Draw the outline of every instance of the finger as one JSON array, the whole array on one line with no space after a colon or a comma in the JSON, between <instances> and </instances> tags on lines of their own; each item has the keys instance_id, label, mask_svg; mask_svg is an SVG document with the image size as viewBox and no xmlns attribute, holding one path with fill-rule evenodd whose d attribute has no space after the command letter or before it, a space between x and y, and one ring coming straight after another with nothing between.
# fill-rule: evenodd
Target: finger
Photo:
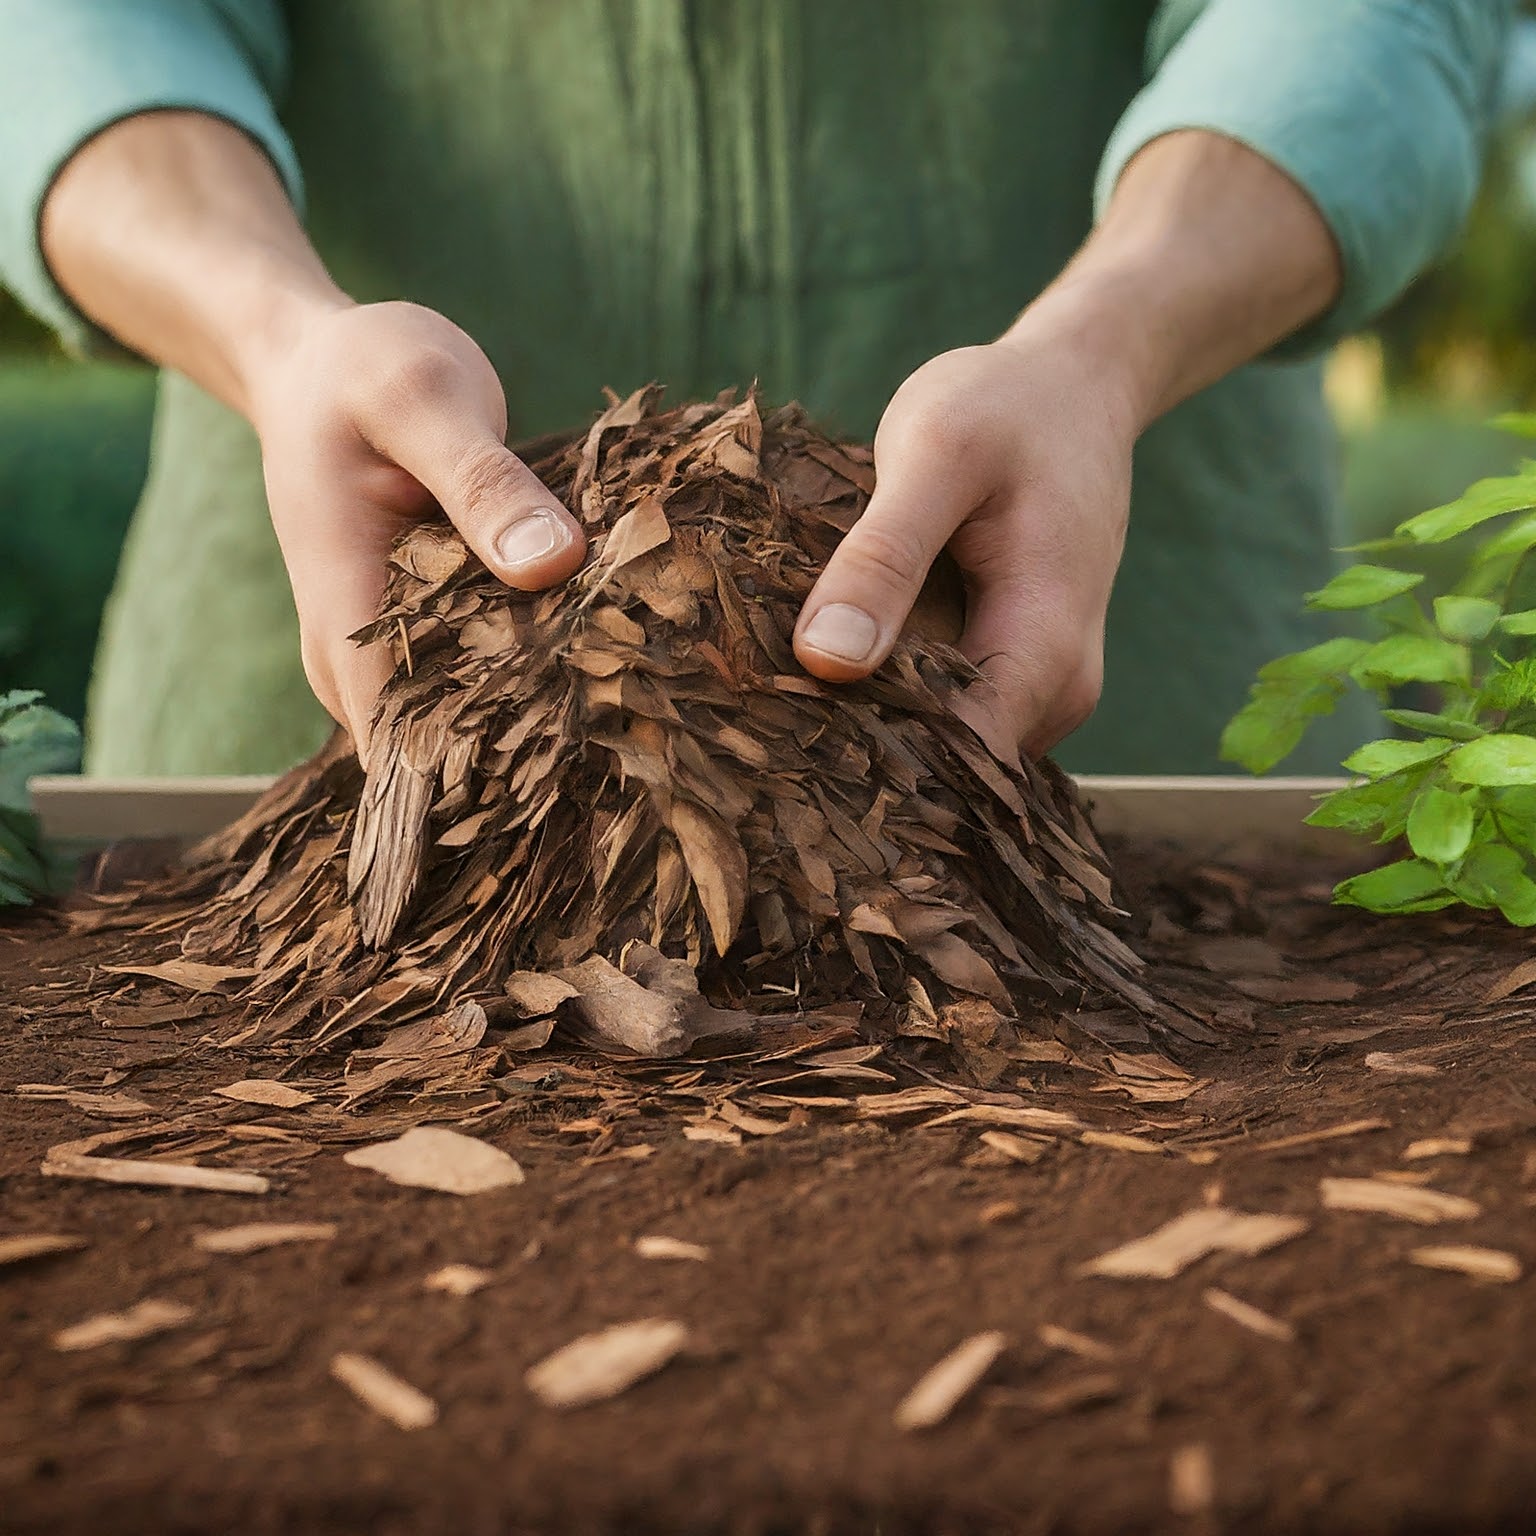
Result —
<instances>
[{"instance_id":1,"label":"finger","mask_svg":"<svg viewBox=\"0 0 1536 1536\"><path fill-rule=\"evenodd\" d=\"M411 391L401 391L384 421L364 424L370 445L425 486L485 566L509 585L522 590L540 590L568 578L580 565L587 547L583 529L552 492L503 443L504 402L487 364L484 379L456 363L426 374Z\"/></svg>"},{"instance_id":2,"label":"finger","mask_svg":"<svg viewBox=\"0 0 1536 1536\"><path fill-rule=\"evenodd\" d=\"M1044 755L1086 720L1096 705L1102 680L1103 613L1083 614L1027 585L1016 583L982 585L973 592L960 649L978 668L982 676L954 700L954 708L1001 759L1015 762L1021 748L1033 758Z\"/></svg>"},{"instance_id":3,"label":"finger","mask_svg":"<svg viewBox=\"0 0 1536 1536\"><path fill-rule=\"evenodd\" d=\"M897 477L881 480L860 519L841 541L802 607L793 639L796 656L810 673L830 682L864 678L886 659L898 637L935 558L973 508L974 502L939 470L908 463Z\"/></svg>"}]
</instances>

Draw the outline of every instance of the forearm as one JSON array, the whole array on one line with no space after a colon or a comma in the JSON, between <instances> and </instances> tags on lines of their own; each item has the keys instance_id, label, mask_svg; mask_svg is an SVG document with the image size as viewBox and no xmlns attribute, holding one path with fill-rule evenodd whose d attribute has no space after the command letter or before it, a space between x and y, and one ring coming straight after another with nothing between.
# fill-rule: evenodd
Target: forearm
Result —
<instances>
[{"instance_id":1,"label":"forearm","mask_svg":"<svg viewBox=\"0 0 1536 1536\"><path fill-rule=\"evenodd\" d=\"M59 174L42 209L41 230L44 255L58 285L89 318L136 352L187 375L247 417L264 363L291 343L308 318L349 304L313 250L267 157L244 133L210 115L156 111L132 117L103 132L77 153Z\"/></svg>"},{"instance_id":2,"label":"forearm","mask_svg":"<svg viewBox=\"0 0 1536 1536\"><path fill-rule=\"evenodd\" d=\"M1180 401L1270 348L1332 307L1343 281L1340 258L1329 228L1305 192L1282 171L1242 144L1208 132L1193 130L1167 134L1149 144L1127 165L1101 223L1060 277L1021 316L1003 339L1034 346L1042 334L1065 334L1102 365L1107 382L1137 432Z\"/></svg>"}]
</instances>

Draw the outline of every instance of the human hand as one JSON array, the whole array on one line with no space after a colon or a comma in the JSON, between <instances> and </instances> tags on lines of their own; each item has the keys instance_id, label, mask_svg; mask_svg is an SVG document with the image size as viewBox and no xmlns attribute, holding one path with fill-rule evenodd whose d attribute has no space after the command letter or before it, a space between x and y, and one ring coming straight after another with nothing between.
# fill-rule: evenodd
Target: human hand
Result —
<instances>
[{"instance_id":1,"label":"human hand","mask_svg":"<svg viewBox=\"0 0 1536 1536\"><path fill-rule=\"evenodd\" d=\"M349 732L364 759L377 695L393 666L382 643L359 648L349 637L377 616L390 548L402 530L438 504L486 567L512 587L537 591L572 575L585 554L585 534L560 502L504 444L507 421L503 391L489 360L466 334L441 315L410 303L338 304L306 317L288 346L277 348L250 383L249 412L261 441L269 505L298 608L304 669L320 701Z\"/></svg>"},{"instance_id":2,"label":"human hand","mask_svg":"<svg viewBox=\"0 0 1536 1536\"><path fill-rule=\"evenodd\" d=\"M887 657L938 553L947 545L965 577L968 610L959 648L982 672L954 705L999 757L1015 761L1020 747L1033 756L1047 751L1088 717L1101 691L1105 614L1126 531L1136 412L1111 368L1095 364L1069 329L1025 318L1001 341L949 351L924 364L899 387L882 418L875 441L876 489L861 519L842 541L803 607L795 635L796 655L811 673L831 682L866 677Z\"/></svg>"}]
</instances>

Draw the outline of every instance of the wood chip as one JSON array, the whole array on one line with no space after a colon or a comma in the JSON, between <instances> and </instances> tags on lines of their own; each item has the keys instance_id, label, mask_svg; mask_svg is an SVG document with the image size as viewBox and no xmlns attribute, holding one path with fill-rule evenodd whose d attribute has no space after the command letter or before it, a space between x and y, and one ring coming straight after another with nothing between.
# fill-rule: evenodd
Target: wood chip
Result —
<instances>
[{"instance_id":1,"label":"wood chip","mask_svg":"<svg viewBox=\"0 0 1536 1536\"><path fill-rule=\"evenodd\" d=\"M1082 1358L1104 1363L1114 1361L1117 1352L1109 1346L1087 1335L1053 1324L1040 1325L1037 1336L1042 1344L1049 1348L1070 1353Z\"/></svg>"},{"instance_id":2,"label":"wood chip","mask_svg":"<svg viewBox=\"0 0 1536 1536\"><path fill-rule=\"evenodd\" d=\"M1178 1448L1172 1455L1169 1465L1169 1506L1175 1514L1188 1517L1203 1515L1211 1510L1215 1502L1216 1484L1213 1457L1207 1444L1195 1443Z\"/></svg>"},{"instance_id":3,"label":"wood chip","mask_svg":"<svg viewBox=\"0 0 1536 1536\"><path fill-rule=\"evenodd\" d=\"M1254 1151L1278 1151L1309 1146L1317 1143L1357 1136L1391 1128L1391 1122L1379 1117L1352 1121L1314 1131L1303 1132L1255 1144Z\"/></svg>"},{"instance_id":4,"label":"wood chip","mask_svg":"<svg viewBox=\"0 0 1536 1536\"><path fill-rule=\"evenodd\" d=\"M162 963L141 965L104 965L99 968L107 973L137 976L163 981L199 994L221 990L233 982L248 981L256 976L256 969L249 967L205 963L184 959L173 959Z\"/></svg>"},{"instance_id":5,"label":"wood chip","mask_svg":"<svg viewBox=\"0 0 1536 1536\"><path fill-rule=\"evenodd\" d=\"M1517 964L1509 971L1484 994L1483 1002L1489 1004L1502 1001L1536 981L1536 959L1527 959Z\"/></svg>"},{"instance_id":6,"label":"wood chip","mask_svg":"<svg viewBox=\"0 0 1536 1536\"><path fill-rule=\"evenodd\" d=\"M664 1368L685 1347L690 1333L680 1321L652 1318L620 1324L580 1337L559 1349L529 1369L524 1378L530 1390L546 1406L558 1409L573 1409L613 1398Z\"/></svg>"},{"instance_id":7,"label":"wood chip","mask_svg":"<svg viewBox=\"0 0 1536 1536\"><path fill-rule=\"evenodd\" d=\"M1037 1163L1053 1143L1047 1139L1023 1136L1000 1130L985 1130L979 1137L981 1143L1015 1162L1026 1165Z\"/></svg>"},{"instance_id":8,"label":"wood chip","mask_svg":"<svg viewBox=\"0 0 1536 1536\"><path fill-rule=\"evenodd\" d=\"M45 1176L96 1181L123 1185L185 1189L214 1193L264 1195L270 1191L270 1180L258 1174L175 1163L89 1156L54 1148L40 1167Z\"/></svg>"},{"instance_id":9,"label":"wood chip","mask_svg":"<svg viewBox=\"0 0 1536 1536\"><path fill-rule=\"evenodd\" d=\"M710 1258L710 1250L704 1246L662 1235L643 1235L635 1238L634 1251L642 1258L657 1260L686 1260L703 1262Z\"/></svg>"},{"instance_id":10,"label":"wood chip","mask_svg":"<svg viewBox=\"0 0 1536 1536\"><path fill-rule=\"evenodd\" d=\"M1419 1139L1409 1144L1402 1154L1404 1160L1419 1160L1445 1156L1458 1156L1470 1154L1474 1142L1468 1137L1439 1137Z\"/></svg>"},{"instance_id":11,"label":"wood chip","mask_svg":"<svg viewBox=\"0 0 1536 1536\"><path fill-rule=\"evenodd\" d=\"M272 1223L247 1224L198 1233L193 1244L202 1251L221 1254L244 1254L293 1243L328 1241L336 1235L337 1227L331 1223Z\"/></svg>"},{"instance_id":12,"label":"wood chip","mask_svg":"<svg viewBox=\"0 0 1536 1536\"><path fill-rule=\"evenodd\" d=\"M924 1123L924 1129L938 1128L958 1123L980 1123L1007 1128L1059 1134L1072 1134L1082 1129L1083 1122L1073 1114L1028 1106L986 1105L978 1104L956 1109Z\"/></svg>"},{"instance_id":13,"label":"wood chip","mask_svg":"<svg viewBox=\"0 0 1536 1536\"><path fill-rule=\"evenodd\" d=\"M272 1080L250 1079L236 1082L214 1089L216 1095L238 1102L284 1108L294 1108L313 1102L313 1095Z\"/></svg>"},{"instance_id":14,"label":"wood chip","mask_svg":"<svg viewBox=\"0 0 1536 1536\"><path fill-rule=\"evenodd\" d=\"M75 1251L88 1246L88 1240L80 1236L61 1234L27 1233L0 1238L0 1268L60 1253Z\"/></svg>"},{"instance_id":15,"label":"wood chip","mask_svg":"<svg viewBox=\"0 0 1536 1536\"><path fill-rule=\"evenodd\" d=\"M1203 1299L1208 1307L1255 1333L1282 1342L1293 1342L1296 1330L1289 1324L1219 1288L1212 1287L1204 1290Z\"/></svg>"},{"instance_id":16,"label":"wood chip","mask_svg":"<svg viewBox=\"0 0 1536 1536\"><path fill-rule=\"evenodd\" d=\"M123 1311L96 1315L55 1333L53 1343L57 1350L69 1352L97 1348L111 1343L132 1342L180 1327L193 1317L193 1309L179 1302L152 1298L146 1299Z\"/></svg>"},{"instance_id":17,"label":"wood chip","mask_svg":"<svg viewBox=\"0 0 1536 1536\"><path fill-rule=\"evenodd\" d=\"M524 1183L524 1172L514 1159L501 1150L479 1140L442 1127L416 1126L396 1139L349 1151L343 1158L348 1164L377 1172L397 1184L459 1195L476 1194Z\"/></svg>"},{"instance_id":18,"label":"wood chip","mask_svg":"<svg viewBox=\"0 0 1536 1536\"><path fill-rule=\"evenodd\" d=\"M1200 1259L1218 1250L1254 1256L1293 1238L1306 1230L1309 1223L1299 1217L1272 1214L1248 1214L1213 1205L1197 1208L1173 1219L1147 1236L1104 1254L1083 1267L1086 1273L1121 1278L1173 1278Z\"/></svg>"},{"instance_id":19,"label":"wood chip","mask_svg":"<svg viewBox=\"0 0 1536 1536\"><path fill-rule=\"evenodd\" d=\"M424 1278L423 1287L428 1290L464 1297L474 1294L492 1283L496 1277L493 1272L474 1266L462 1263L451 1263L437 1269Z\"/></svg>"},{"instance_id":20,"label":"wood chip","mask_svg":"<svg viewBox=\"0 0 1536 1536\"><path fill-rule=\"evenodd\" d=\"M943 1422L989 1371L1007 1345L1007 1336L997 1330L974 1334L959 1345L923 1375L897 1407L893 1416L894 1426L905 1432L931 1428Z\"/></svg>"},{"instance_id":21,"label":"wood chip","mask_svg":"<svg viewBox=\"0 0 1536 1536\"><path fill-rule=\"evenodd\" d=\"M1411 1060L1403 1054L1384 1051L1373 1051L1364 1056L1364 1065L1367 1069L1398 1076L1424 1077L1439 1075L1441 1068L1432 1064Z\"/></svg>"},{"instance_id":22,"label":"wood chip","mask_svg":"<svg viewBox=\"0 0 1536 1536\"><path fill-rule=\"evenodd\" d=\"M743 1139L741 1132L722 1125L706 1122L691 1122L684 1125L683 1134L685 1138L691 1141L738 1147L742 1145Z\"/></svg>"},{"instance_id":23,"label":"wood chip","mask_svg":"<svg viewBox=\"0 0 1536 1536\"><path fill-rule=\"evenodd\" d=\"M418 1430L435 1425L439 1416L438 1407L434 1400L396 1375L376 1359L363 1354L340 1352L331 1357L330 1374L368 1408L402 1430Z\"/></svg>"},{"instance_id":24,"label":"wood chip","mask_svg":"<svg viewBox=\"0 0 1536 1536\"><path fill-rule=\"evenodd\" d=\"M1500 1250L1470 1245L1421 1246L1411 1251L1409 1257L1412 1262L1425 1267L1455 1271L1483 1280L1501 1283L1511 1283L1519 1280L1524 1272L1521 1263L1514 1255Z\"/></svg>"},{"instance_id":25,"label":"wood chip","mask_svg":"<svg viewBox=\"0 0 1536 1536\"><path fill-rule=\"evenodd\" d=\"M1321 1201L1327 1209L1388 1214L1421 1224L1437 1224L1444 1221L1473 1219L1482 1213L1477 1202L1461 1196L1369 1178L1324 1178L1320 1182Z\"/></svg>"},{"instance_id":26,"label":"wood chip","mask_svg":"<svg viewBox=\"0 0 1536 1536\"><path fill-rule=\"evenodd\" d=\"M1133 1153L1165 1154L1168 1150L1163 1145L1148 1138L1128 1133L1109 1131L1088 1130L1082 1133L1078 1140L1084 1145L1097 1146Z\"/></svg>"}]
</instances>

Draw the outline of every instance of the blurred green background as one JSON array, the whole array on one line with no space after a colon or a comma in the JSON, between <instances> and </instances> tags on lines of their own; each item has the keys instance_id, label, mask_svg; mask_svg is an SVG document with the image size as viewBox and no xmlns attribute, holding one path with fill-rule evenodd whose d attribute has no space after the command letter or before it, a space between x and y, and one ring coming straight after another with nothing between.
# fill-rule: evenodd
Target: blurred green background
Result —
<instances>
[{"instance_id":1,"label":"blurred green background","mask_svg":"<svg viewBox=\"0 0 1536 1536\"><path fill-rule=\"evenodd\" d=\"M1519 454L1515 443L1483 425L1497 410L1536 408L1536 18L1523 23L1511 52L1500 118L1482 192L1461 243L1440 268L1422 278L1373 331L1343 343L1329 364L1328 393L1343 437L1344 502L1352 530L1360 539L1377 536L1411 513L1453 498L1470 480L1510 468ZM8 558L0 564L0 688L40 687L57 708L78 720L83 713L90 658L118 547L146 472L154 383L149 369L68 361L50 337L0 291L0 528Z\"/></svg>"}]
</instances>

